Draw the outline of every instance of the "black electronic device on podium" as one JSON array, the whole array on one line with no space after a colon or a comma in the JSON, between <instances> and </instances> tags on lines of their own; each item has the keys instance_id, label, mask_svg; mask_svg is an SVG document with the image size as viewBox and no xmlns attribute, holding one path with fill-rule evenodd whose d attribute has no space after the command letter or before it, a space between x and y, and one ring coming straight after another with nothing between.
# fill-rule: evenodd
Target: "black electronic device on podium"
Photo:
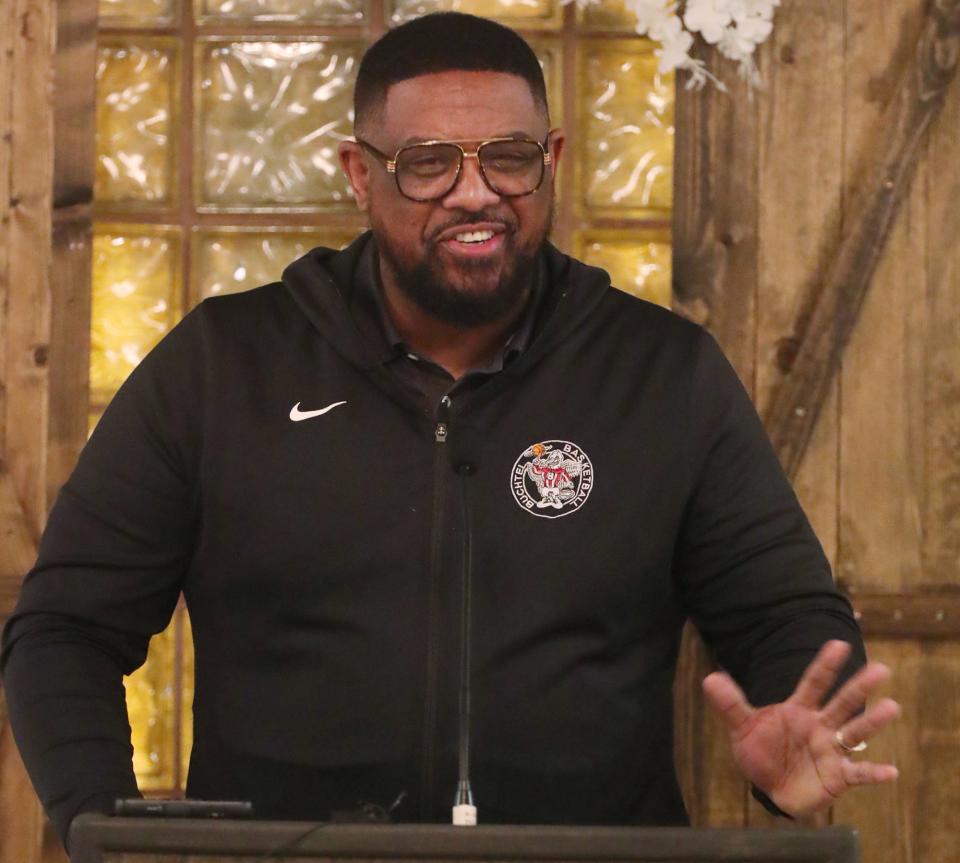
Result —
<instances>
[{"instance_id":1,"label":"black electronic device on podium","mask_svg":"<svg viewBox=\"0 0 960 863\"><path fill-rule=\"evenodd\" d=\"M457 863L463 861L490 863L738 863L860 863L857 833L846 826L817 829L725 829L546 826L488 826L463 827L421 824L316 824L286 821L235 821L183 818L123 818L86 814L75 819L70 835L71 863L251 863L270 860L299 861L322 859L331 863Z\"/></svg>"}]
</instances>

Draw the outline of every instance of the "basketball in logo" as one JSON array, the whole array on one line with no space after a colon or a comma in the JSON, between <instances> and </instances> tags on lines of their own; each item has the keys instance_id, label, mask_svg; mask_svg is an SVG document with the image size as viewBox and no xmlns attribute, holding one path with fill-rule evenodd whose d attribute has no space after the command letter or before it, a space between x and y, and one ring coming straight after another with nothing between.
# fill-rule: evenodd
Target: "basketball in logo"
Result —
<instances>
[{"instance_id":1,"label":"basketball in logo","mask_svg":"<svg viewBox=\"0 0 960 863\"><path fill-rule=\"evenodd\" d=\"M581 507L591 492L594 480L592 463L580 447L568 441L551 440L535 443L526 449L517 460L511 472L511 491L519 506L532 515L548 518L556 518L571 514Z\"/></svg>"}]
</instances>

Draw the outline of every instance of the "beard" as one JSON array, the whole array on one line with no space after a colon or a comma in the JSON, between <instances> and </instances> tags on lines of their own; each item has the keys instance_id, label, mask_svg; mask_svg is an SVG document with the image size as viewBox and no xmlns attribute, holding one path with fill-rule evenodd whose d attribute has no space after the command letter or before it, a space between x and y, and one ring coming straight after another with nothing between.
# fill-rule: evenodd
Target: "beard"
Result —
<instances>
[{"instance_id":1,"label":"beard","mask_svg":"<svg viewBox=\"0 0 960 863\"><path fill-rule=\"evenodd\" d=\"M553 210L551 205L548 223L539 236L535 236L527 249L517 248L517 221L505 222L502 216L472 214L446 223L434 231L421 260L412 263L394 247L387 232L378 226L372 226L379 253L391 271L400 290L421 309L438 320L458 328L469 328L493 323L506 317L524 300L531 285L538 254L552 226ZM455 277L458 284L454 285L446 270L443 253L435 237L454 227L478 222L498 222L504 226L503 253L494 260L463 258L457 264Z\"/></svg>"}]
</instances>

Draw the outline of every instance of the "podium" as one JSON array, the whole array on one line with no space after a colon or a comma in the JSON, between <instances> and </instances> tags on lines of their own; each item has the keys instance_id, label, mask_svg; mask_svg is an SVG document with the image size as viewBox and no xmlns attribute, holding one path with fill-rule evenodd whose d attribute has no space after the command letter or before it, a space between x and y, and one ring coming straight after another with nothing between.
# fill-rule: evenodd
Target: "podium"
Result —
<instances>
[{"instance_id":1,"label":"podium","mask_svg":"<svg viewBox=\"0 0 960 863\"><path fill-rule=\"evenodd\" d=\"M853 828L791 829L774 830L569 826L494 826L458 827L422 824L364 824L140 818L118 818L87 814L75 818L70 835L71 863L253 863L257 861L300 861L323 860L327 863L455 863L557 863L860 863L858 839Z\"/></svg>"}]
</instances>

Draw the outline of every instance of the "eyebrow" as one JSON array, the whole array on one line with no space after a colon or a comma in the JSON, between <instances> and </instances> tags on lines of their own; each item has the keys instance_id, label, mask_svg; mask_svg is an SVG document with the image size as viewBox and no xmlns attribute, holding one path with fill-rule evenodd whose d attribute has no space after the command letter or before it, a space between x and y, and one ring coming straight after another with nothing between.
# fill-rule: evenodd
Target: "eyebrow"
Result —
<instances>
[{"instance_id":1,"label":"eyebrow","mask_svg":"<svg viewBox=\"0 0 960 863\"><path fill-rule=\"evenodd\" d=\"M464 139L446 139L431 137L412 136L404 140L399 146L400 148L412 145L434 141L449 143L470 143L481 142L485 140L504 138L538 140L536 136L526 131L520 130L501 134L493 135L488 138Z\"/></svg>"}]
</instances>

